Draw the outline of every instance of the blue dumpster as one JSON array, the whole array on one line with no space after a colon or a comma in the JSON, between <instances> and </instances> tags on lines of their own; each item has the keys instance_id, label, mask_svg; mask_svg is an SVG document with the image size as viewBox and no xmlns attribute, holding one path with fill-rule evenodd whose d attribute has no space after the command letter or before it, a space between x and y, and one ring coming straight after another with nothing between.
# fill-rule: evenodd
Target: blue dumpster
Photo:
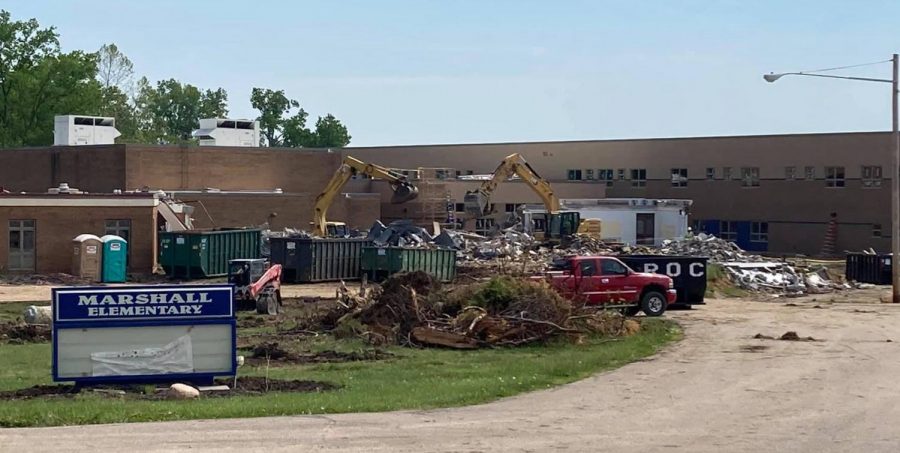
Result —
<instances>
[{"instance_id":1,"label":"blue dumpster","mask_svg":"<svg viewBox=\"0 0 900 453\"><path fill-rule=\"evenodd\" d=\"M105 283L121 283L126 281L127 245L126 240L119 236L115 235L106 235L100 238L103 246L101 281Z\"/></svg>"}]
</instances>

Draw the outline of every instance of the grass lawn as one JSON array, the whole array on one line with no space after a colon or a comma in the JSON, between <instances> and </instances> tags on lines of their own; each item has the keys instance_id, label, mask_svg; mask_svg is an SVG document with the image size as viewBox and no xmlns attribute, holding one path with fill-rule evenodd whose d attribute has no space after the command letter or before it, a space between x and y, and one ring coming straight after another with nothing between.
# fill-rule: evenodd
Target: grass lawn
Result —
<instances>
[{"instance_id":1,"label":"grass lawn","mask_svg":"<svg viewBox=\"0 0 900 453\"><path fill-rule=\"evenodd\" d=\"M516 348L467 351L429 349L387 348L395 357L384 361L272 366L267 371L271 379L296 379L324 381L340 385L341 389L317 393L274 393L182 401L127 399L105 396L87 391L75 396L41 398L0 402L0 426L44 426L101 423L221 418L420 409L468 405L571 382L653 354L666 344L681 337L680 329L673 322L662 319L645 319L639 334L621 339L589 339L580 346L561 341L546 345ZM0 345L0 390L20 389L39 384L50 384L50 344L11 345ZM305 350L341 349L345 350L362 349L364 345L351 341L335 341L328 335L303 340ZM265 366L245 366L240 369L241 375L266 375Z\"/></svg>"}]
</instances>

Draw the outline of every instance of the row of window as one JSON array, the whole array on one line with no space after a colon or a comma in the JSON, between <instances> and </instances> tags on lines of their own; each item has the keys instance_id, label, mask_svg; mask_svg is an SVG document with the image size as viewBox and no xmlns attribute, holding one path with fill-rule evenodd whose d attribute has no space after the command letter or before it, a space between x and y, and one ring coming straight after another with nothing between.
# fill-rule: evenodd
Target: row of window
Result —
<instances>
[{"instance_id":1,"label":"row of window","mask_svg":"<svg viewBox=\"0 0 900 453\"><path fill-rule=\"evenodd\" d=\"M768 222L751 222L750 238L750 242L767 243L769 238L769 229ZM719 221L719 232L716 236L729 241L738 241L738 222L734 221ZM705 232L705 223L700 220L693 220L691 227L694 232Z\"/></svg>"},{"instance_id":2,"label":"row of window","mask_svg":"<svg viewBox=\"0 0 900 453\"><path fill-rule=\"evenodd\" d=\"M16 271L34 271L36 260L36 242L37 224L36 220L31 219L27 220L9 220L8 225L8 250L7 265L9 270ZM117 235L128 241L130 240L131 220L114 219L105 221L105 234Z\"/></svg>"},{"instance_id":3,"label":"row of window","mask_svg":"<svg viewBox=\"0 0 900 453\"><path fill-rule=\"evenodd\" d=\"M882 183L882 166L861 166L861 179L863 187L880 187ZM839 166L824 167L826 187L840 188L846 186L845 167ZM740 167L739 177L743 187L758 187L760 183L760 167ZM788 165L785 169L785 180L816 180L816 167L812 166L804 167L803 179L799 176L797 167ZM687 187L688 181L688 168L671 168L671 181L672 187ZM732 167L721 167L721 178L717 178L717 167L706 167L706 180L732 180L734 175ZM645 187L647 180L647 169L630 169L630 179L632 187ZM571 169L567 171L569 180L594 180L594 169ZM613 169L597 169L596 173L598 181L605 181L607 186L612 186L614 179ZM618 169L615 174L618 180L626 180L626 169Z\"/></svg>"}]
</instances>

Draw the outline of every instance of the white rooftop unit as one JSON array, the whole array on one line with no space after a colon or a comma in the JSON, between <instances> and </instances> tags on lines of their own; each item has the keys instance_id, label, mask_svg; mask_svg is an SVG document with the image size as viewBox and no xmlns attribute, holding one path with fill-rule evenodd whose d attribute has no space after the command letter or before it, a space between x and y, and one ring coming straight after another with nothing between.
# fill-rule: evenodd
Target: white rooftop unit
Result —
<instances>
[{"instance_id":1,"label":"white rooftop unit","mask_svg":"<svg viewBox=\"0 0 900 453\"><path fill-rule=\"evenodd\" d=\"M57 115L54 122L54 146L65 146L115 144L115 138L122 134L115 128L115 119L110 117L100 117L80 115Z\"/></svg>"},{"instance_id":2,"label":"white rooftop unit","mask_svg":"<svg viewBox=\"0 0 900 453\"><path fill-rule=\"evenodd\" d=\"M192 132L192 136L198 139L200 146L226 146L259 147L260 139L259 125L258 121L238 119L225 119L210 118L199 120L200 128Z\"/></svg>"}]
</instances>

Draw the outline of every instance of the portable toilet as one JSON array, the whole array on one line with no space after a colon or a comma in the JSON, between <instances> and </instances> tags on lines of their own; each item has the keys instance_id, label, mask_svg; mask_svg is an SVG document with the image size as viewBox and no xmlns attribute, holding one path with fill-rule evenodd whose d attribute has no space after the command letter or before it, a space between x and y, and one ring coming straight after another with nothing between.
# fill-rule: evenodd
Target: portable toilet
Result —
<instances>
[{"instance_id":1,"label":"portable toilet","mask_svg":"<svg viewBox=\"0 0 900 453\"><path fill-rule=\"evenodd\" d=\"M73 253L72 274L78 277L95 281L101 281L101 257L102 243L100 238L95 235L89 234L81 234L73 239Z\"/></svg>"},{"instance_id":2,"label":"portable toilet","mask_svg":"<svg viewBox=\"0 0 900 453\"><path fill-rule=\"evenodd\" d=\"M127 243L122 237L115 235L106 235L100 238L103 250L102 269L102 282L107 283L119 283L126 282Z\"/></svg>"}]
</instances>

